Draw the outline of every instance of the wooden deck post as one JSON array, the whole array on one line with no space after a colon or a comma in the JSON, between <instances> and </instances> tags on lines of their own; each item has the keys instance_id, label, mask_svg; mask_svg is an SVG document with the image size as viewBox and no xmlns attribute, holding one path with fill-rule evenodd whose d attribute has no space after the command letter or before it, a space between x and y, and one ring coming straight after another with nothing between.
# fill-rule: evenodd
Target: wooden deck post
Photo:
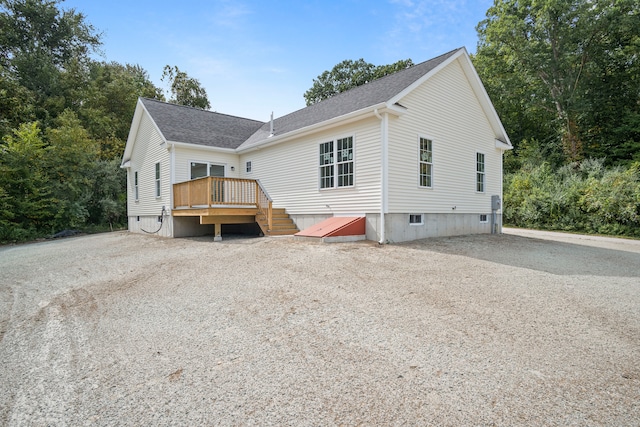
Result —
<instances>
[{"instance_id":1,"label":"wooden deck post","mask_svg":"<svg viewBox=\"0 0 640 427\"><path fill-rule=\"evenodd\" d=\"M221 230L221 224L219 223L214 223L214 242L222 241Z\"/></svg>"}]
</instances>

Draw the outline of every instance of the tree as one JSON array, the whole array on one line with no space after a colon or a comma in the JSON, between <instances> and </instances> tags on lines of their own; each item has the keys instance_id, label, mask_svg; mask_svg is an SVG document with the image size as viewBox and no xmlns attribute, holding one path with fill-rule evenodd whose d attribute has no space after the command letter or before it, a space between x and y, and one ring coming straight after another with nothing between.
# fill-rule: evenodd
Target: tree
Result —
<instances>
[{"instance_id":1,"label":"tree","mask_svg":"<svg viewBox=\"0 0 640 427\"><path fill-rule=\"evenodd\" d=\"M34 237L39 231L49 228L51 224L53 202L48 185L48 180L44 164L46 160L45 151L45 145L42 139L41 131L36 122L23 124L5 137L0 146L0 241L21 240Z\"/></svg>"},{"instance_id":2,"label":"tree","mask_svg":"<svg viewBox=\"0 0 640 427\"><path fill-rule=\"evenodd\" d=\"M168 81L170 87L171 97L169 102L182 105L203 109L208 109L211 107L207 96L206 90L202 87L197 79L189 77L185 72L179 70L177 66L173 67L166 65L163 72L162 81Z\"/></svg>"},{"instance_id":3,"label":"tree","mask_svg":"<svg viewBox=\"0 0 640 427\"><path fill-rule=\"evenodd\" d=\"M101 43L100 36L91 25L85 21L85 16L72 9L64 11L58 8L59 0L0 0L0 65L16 76L20 84L37 95L41 103L47 98L59 95L56 90L59 75L73 59L83 63L89 60L89 53L97 50Z\"/></svg>"},{"instance_id":4,"label":"tree","mask_svg":"<svg viewBox=\"0 0 640 427\"><path fill-rule=\"evenodd\" d=\"M49 180L48 184L51 190L55 205L54 226L57 230L68 228L77 228L85 224L90 215L88 206L92 196L93 183L96 178L94 171L95 162L98 156L99 148L97 143L91 139L74 112L67 110L56 118L56 127L47 129L45 135L50 143L46 148L46 166Z\"/></svg>"},{"instance_id":5,"label":"tree","mask_svg":"<svg viewBox=\"0 0 640 427\"><path fill-rule=\"evenodd\" d=\"M367 83L371 81L392 73L405 69L413 65L412 59L401 60L389 65L376 66L361 59L356 61L350 60L345 60L334 66L331 71L325 71L313 80L313 86L303 94L308 106L329 98L337 94Z\"/></svg>"},{"instance_id":6,"label":"tree","mask_svg":"<svg viewBox=\"0 0 640 427\"><path fill-rule=\"evenodd\" d=\"M638 72L638 37L640 33L639 4L633 0L495 0L494 4L487 12L487 18L478 25L479 41L475 61L493 99L498 98L497 104L507 110L499 112L515 123L519 117L525 118L523 131L541 132L527 137L541 141L553 140L556 150L561 149L567 161L579 160L590 153L597 141L593 130L607 124L595 122L598 111L603 112L601 96L609 90L620 95L610 99L605 110L619 116L624 115L624 103L631 101L633 112L624 116L633 123L638 112L638 78L631 85L622 83ZM626 64L626 69L610 69L614 56L619 56L617 64ZM545 128L548 121L553 125L550 129ZM520 107L525 113L514 112ZM606 81L617 82L610 85Z\"/></svg>"},{"instance_id":7,"label":"tree","mask_svg":"<svg viewBox=\"0 0 640 427\"><path fill-rule=\"evenodd\" d=\"M157 88L150 80L147 72L138 65L124 65L114 62L95 62L90 64L87 84L81 87L76 97L78 106L74 106L74 110L91 137L99 142L101 147L100 154L100 159L111 159L122 155L135 109L137 98L142 97L164 100L161 89ZM75 80L71 79L67 84L72 85Z\"/></svg>"}]
</instances>

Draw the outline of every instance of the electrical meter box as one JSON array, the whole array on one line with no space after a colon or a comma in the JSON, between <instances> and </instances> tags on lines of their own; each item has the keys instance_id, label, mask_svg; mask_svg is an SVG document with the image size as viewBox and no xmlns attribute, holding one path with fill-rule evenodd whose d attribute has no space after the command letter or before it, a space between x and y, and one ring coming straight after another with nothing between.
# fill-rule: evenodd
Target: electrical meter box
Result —
<instances>
[{"instance_id":1,"label":"electrical meter box","mask_svg":"<svg viewBox=\"0 0 640 427\"><path fill-rule=\"evenodd\" d=\"M492 211L496 211L501 209L501 199L499 195L492 195L491 197L491 201Z\"/></svg>"}]
</instances>

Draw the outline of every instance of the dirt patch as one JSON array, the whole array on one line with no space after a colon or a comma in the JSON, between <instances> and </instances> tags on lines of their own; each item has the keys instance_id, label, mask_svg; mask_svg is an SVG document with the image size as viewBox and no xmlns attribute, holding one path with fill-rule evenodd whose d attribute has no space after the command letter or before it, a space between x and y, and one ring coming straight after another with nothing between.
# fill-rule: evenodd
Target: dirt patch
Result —
<instances>
[{"instance_id":1,"label":"dirt patch","mask_svg":"<svg viewBox=\"0 0 640 427\"><path fill-rule=\"evenodd\" d=\"M539 235L522 230L503 235L445 238L385 246L365 242L324 245L284 238L233 238L215 244L210 238L164 239L118 232L0 249L0 318L2 327L0 380L0 425L148 425L203 424L352 425L357 424L464 425L635 425L640 417L640 252L634 243Z\"/></svg>"}]
</instances>

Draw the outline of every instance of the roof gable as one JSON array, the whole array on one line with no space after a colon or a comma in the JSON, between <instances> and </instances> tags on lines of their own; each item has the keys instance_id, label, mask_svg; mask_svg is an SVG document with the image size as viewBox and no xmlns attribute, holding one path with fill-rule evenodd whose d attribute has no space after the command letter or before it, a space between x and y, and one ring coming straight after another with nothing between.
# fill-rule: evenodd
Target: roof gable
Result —
<instances>
[{"instance_id":1,"label":"roof gable","mask_svg":"<svg viewBox=\"0 0 640 427\"><path fill-rule=\"evenodd\" d=\"M215 147L234 149L240 145L265 123L264 122L178 105L145 98L140 98L141 102L154 121L166 141L187 143Z\"/></svg>"}]
</instances>

